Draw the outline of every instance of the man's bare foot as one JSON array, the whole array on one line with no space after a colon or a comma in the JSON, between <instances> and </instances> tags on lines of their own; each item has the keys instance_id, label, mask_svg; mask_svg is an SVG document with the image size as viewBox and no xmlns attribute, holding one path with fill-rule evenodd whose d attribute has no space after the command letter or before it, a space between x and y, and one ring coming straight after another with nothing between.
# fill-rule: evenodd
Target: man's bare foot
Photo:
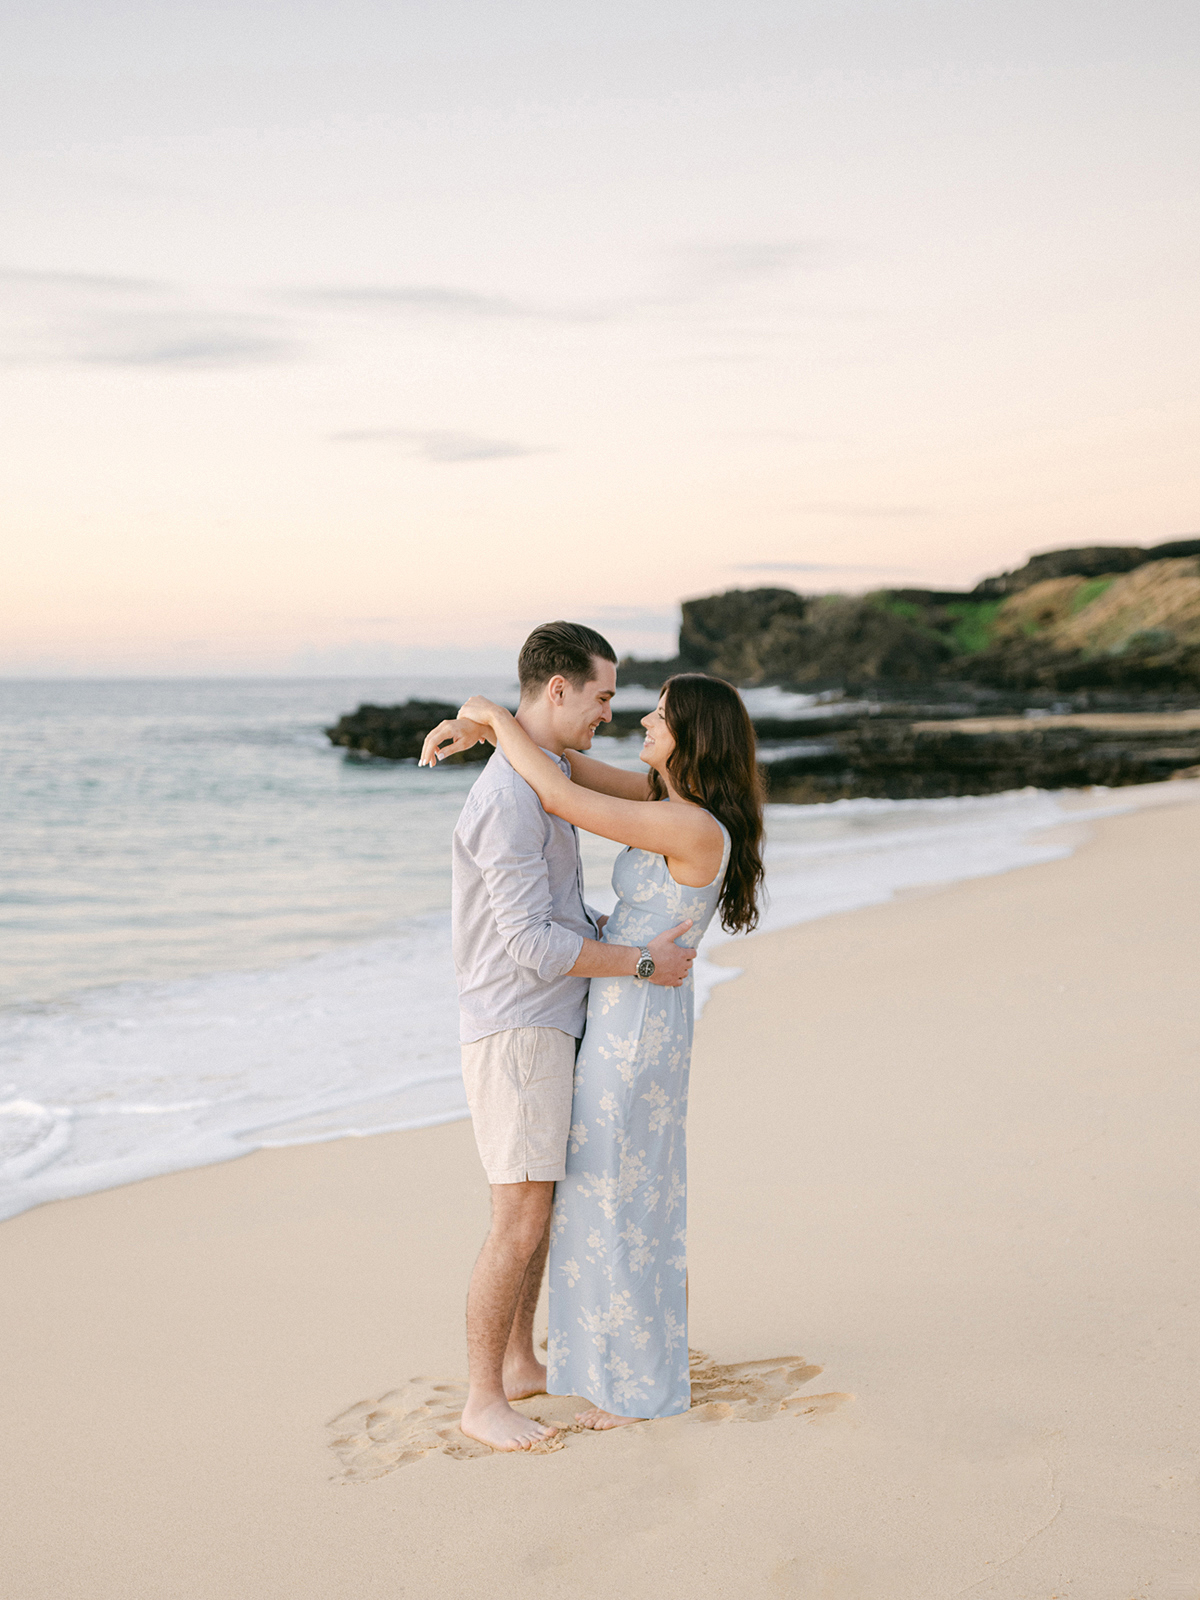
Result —
<instances>
[{"instance_id":1,"label":"man's bare foot","mask_svg":"<svg viewBox=\"0 0 1200 1600\"><path fill-rule=\"evenodd\" d=\"M516 1411L505 1401L498 1400L473 1405L469 1401L460 1420L460 1429L465 1435L498 1451L515 1451L528 1449L535 1444L553 1436L559 1430L538 1423Z\"/></svg>"},{"instance_id":2,"label":"man's bare foot","mask_svg":"<svg viewBox=\"0 0 1200 1600\"><path fill-rule=\"evenodd\" d=\"M505 1364L503 1375L504 1392L509 1401L522 1399L546 1393L547 1373L546 1366L532 1359L519 1363Z\"/></svg>"},{"instance_id":3,"label":"man's bare foot","mask_svg":"<svg viewBox=\"0 0 1200 1600\"><path fill-rule=\"evenodd\" d=\"M642 1418L620 1416L597 1407L575 1415L576 1419L583 1427L600 1431L647 1420Z\"/></svg>"}]
</instances>

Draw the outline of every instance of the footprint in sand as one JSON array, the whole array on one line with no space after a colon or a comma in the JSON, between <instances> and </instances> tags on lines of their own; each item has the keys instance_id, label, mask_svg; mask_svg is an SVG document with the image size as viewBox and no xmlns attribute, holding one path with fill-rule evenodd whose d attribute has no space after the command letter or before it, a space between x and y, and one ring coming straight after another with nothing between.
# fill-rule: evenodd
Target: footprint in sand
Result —
<instances>
[{"instance_id":1,"label":"footprint in sand","mask_svg":"<svg viewBox=\"0 0 1200 1600\"><path fill-rule=\"evenodd\" d=\"M348 1483L368 1482L437 1452L462 1461L494 1454L490 1449L465 1437L457 1427L467 1390L466 1382L417 1378L375 1399L357 1403L328 1423L330 1446L340 1463L333 1480ZM699 1422L759 1422L786 1415L811 1419L830 1412L854 1397L844 1393L799 1394L823 1369L794 1356L720 1365L702 1351L690 1351L692 1400L690 1412L655 1425L660 1427ZM538 1396L517 1404L522 1413L560 1428L555 1436L522 1454L550 1454L565 1447L569 1437L611 1438L614 1434L582 1429L573 1420L579 1402L573 1397Z\"/></svg>"}]
</instances>

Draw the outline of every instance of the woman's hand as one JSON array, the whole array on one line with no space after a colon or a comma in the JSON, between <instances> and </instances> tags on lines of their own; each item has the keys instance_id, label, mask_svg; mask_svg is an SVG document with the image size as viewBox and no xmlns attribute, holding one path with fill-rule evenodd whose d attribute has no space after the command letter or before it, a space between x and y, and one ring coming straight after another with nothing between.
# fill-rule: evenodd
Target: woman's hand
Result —
<instances>
[{"instance_id":1,"label":"woman's hand","mask_svg":"<svg viewBox=\"0 0 1200 1600\"><path fill-rule=\"evenodd\" d=\"M490 740L491 730L489 726L461 717L443 720L425 737L418 765L433 767L437 765L438 760L466 750L479 743Z\"/></svg>"}]
</instances>

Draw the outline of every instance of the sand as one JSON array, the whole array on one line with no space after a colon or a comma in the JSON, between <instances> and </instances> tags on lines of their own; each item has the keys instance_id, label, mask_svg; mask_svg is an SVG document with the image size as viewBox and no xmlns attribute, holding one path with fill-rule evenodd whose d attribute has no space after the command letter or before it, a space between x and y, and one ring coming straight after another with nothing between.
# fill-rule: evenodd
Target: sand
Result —
<instances>
[{"instance_id":1,"label":"sand","mask_svg":"<svg viewBox=\"0 0 1200 1600\"><path fill-rule=\"evenodd\" d=\"M1073 857L764 936L723 952L744 974L715 992L698 1031L690 1118L692 1342L708 1356L689 1415L603 1435L568 1433L557 1450L521 1457L475 1454L452 1427L463 1369L462 1289L486 1222L486 1193L467 1124L276 1151L40 1208L1 1225L4 1600L264 1600L276 1597L802 1597L814 1600L1136 1600L1200 1596L1200 1402L1195 1381L1200 1010L1200 785L1178 783L1170 805L1097 823ZM570 1419L570 1401L539 1399L530 1413Z\"/></svg>"},{"instance_id":2,"label":"sand","mask_svg":"<svg viewBox=\"0 0 1200 1600\"><path fill-rule=\"evenodd\" d=\"M1064 713L1032 716L983 717L917 722L912 725L915 731L935 731L944 730L980 733L1033 732L1065 727L1077 727L1102 732L1189 732L1200 728L1200 709L1176 712Z\"/></svg>"}]
</instances>

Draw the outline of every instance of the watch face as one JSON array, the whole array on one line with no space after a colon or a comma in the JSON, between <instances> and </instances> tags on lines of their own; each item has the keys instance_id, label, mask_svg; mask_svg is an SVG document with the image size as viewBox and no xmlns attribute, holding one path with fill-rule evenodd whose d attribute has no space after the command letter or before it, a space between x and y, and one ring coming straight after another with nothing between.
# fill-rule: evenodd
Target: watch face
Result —
<instances>
[{"instance_id":1,"label":"watch face","mask_svg":"<svg viewBox=\"0 0 1200 1600\"><path fill-rule=\"evenodd\" d=\"M648 978L654 974L655 966L653 959L647 956L640 958L636 969L636 973L639 978Z\"/></svg>"}]
</instances>

